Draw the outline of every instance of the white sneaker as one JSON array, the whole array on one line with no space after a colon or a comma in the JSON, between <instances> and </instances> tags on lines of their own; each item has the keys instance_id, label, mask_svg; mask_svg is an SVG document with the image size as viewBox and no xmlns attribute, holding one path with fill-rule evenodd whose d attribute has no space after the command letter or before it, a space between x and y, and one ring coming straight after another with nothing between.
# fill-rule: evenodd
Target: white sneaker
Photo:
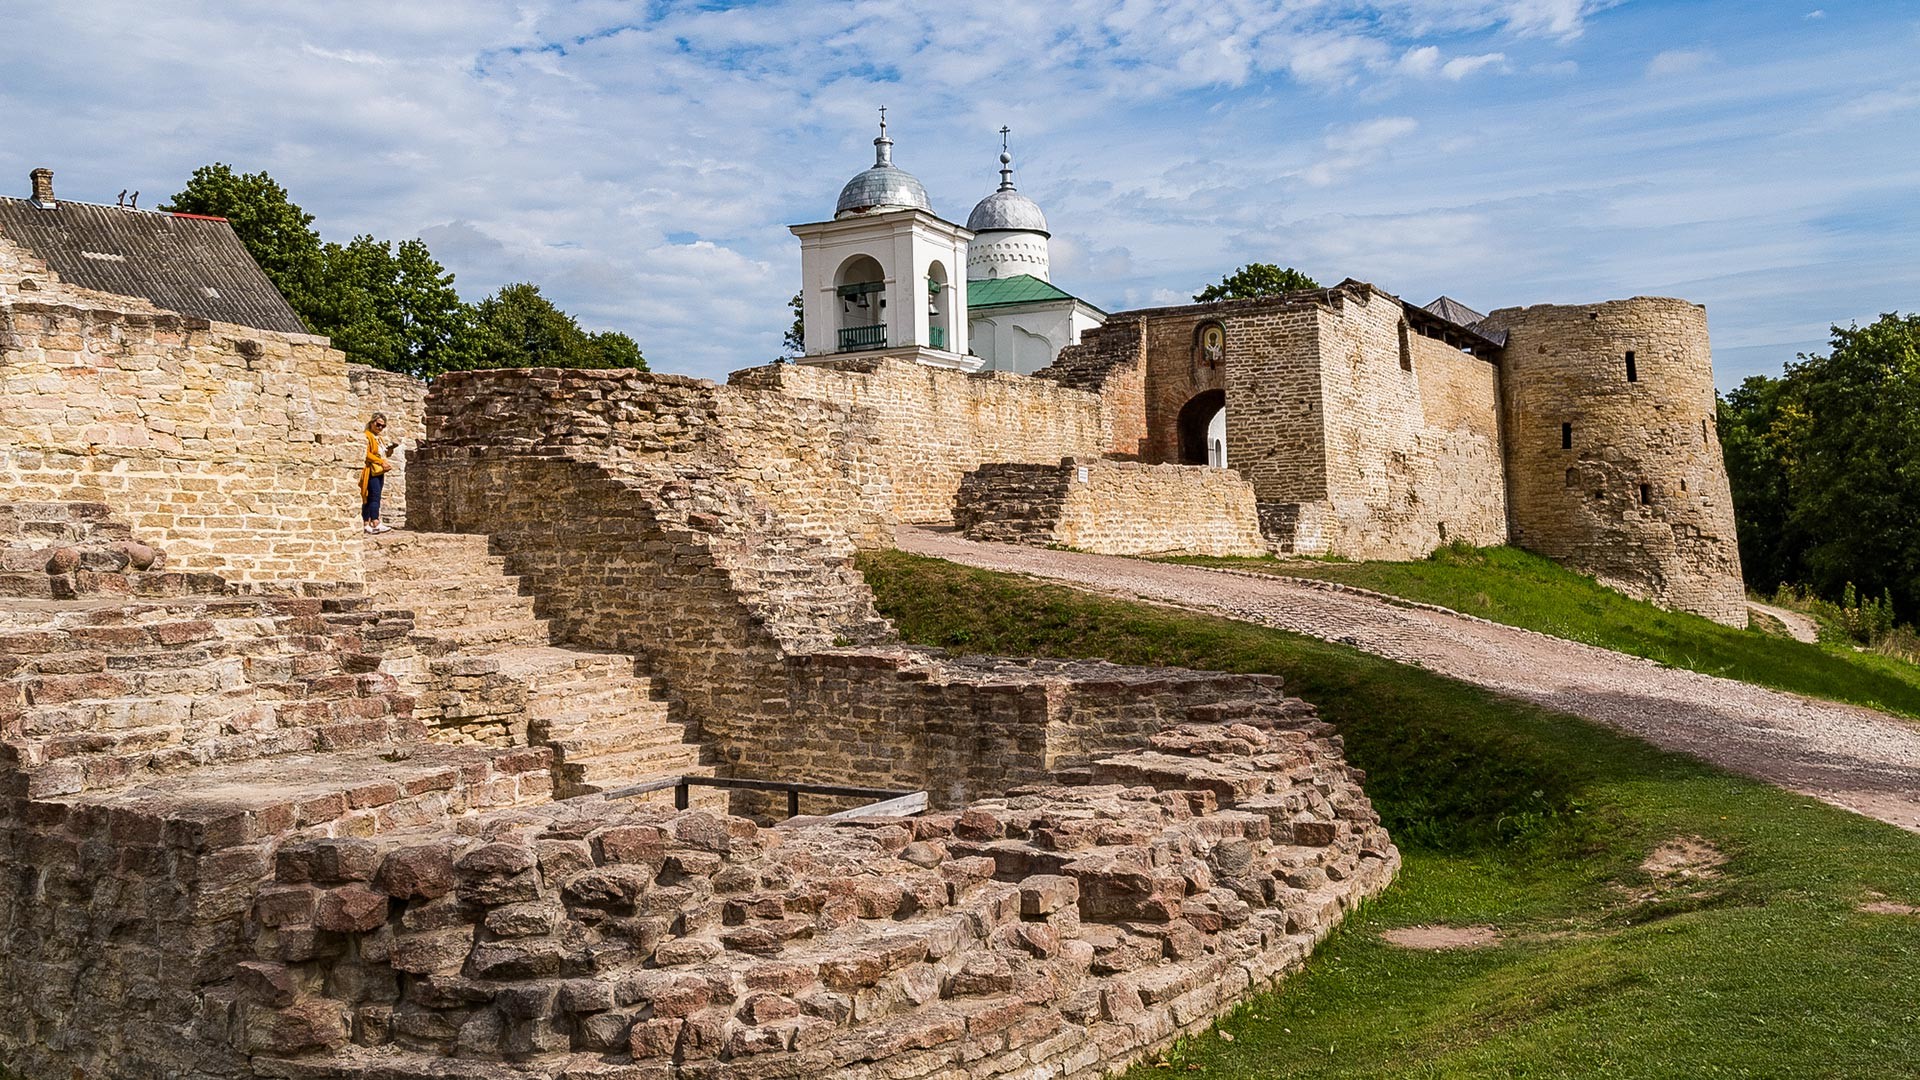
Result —
<instances>
[{"instance_id":1,"label":"white sneaker","mask_svg":"<svg viewBox=\"0 0 1920 1080\"><path fill-rule=\"evenodd\" d=\"M375 531L375 527L370 524L363 524L363 531L365 534L372 535Z\"/></svg>"},{"instance_id":2,"label":"white sneaker","mask_svg":"<svg viewBox=\"0 0 1920 1080\"><path fill-rule=\"evenodd\" d=\"M381 522L367 531L372 534L382 534L394 531L391 527Z\"/></svg>"}]
</instances>

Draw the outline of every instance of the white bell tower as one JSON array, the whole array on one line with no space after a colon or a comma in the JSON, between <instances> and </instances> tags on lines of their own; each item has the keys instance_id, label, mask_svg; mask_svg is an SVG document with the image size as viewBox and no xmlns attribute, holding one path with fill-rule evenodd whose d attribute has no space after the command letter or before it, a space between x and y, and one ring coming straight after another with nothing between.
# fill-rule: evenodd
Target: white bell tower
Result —
<instances>
[{"instance_id":1,"label":"white bell tower","mask_svg":"<svg viewBox=\"0 0 1920 1080\"><path fill-rule=\"evenodd\" d=\"M966 271L970 230L935 216L922 183L893 164L883 107L873 166L854 176L842 189L833 220L790 226L801 242L806 362L823 362L851 357L894 356L933 366L976 371L983 361L969 354Z\"/></svg>"}]
</instances>

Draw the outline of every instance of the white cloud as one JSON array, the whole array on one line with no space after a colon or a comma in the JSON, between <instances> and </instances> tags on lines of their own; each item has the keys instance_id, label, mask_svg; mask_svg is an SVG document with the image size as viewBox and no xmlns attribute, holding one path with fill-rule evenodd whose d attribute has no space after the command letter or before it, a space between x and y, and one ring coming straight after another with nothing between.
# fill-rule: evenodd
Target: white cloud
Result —
<instances>
[{"instance_id":1,"label":"white cloud","mask_svg":"<svg viewBox=\"0 0 1920 1080\"><path fill-rule=\"evenodd\" d=\"M1057 0L1050 4L928 6L900 0L635 5L614 0L478 0L465 4L350 0L273 9L172 0L98 0L10 9L0 44L0 112L9 117L0 180L42 163L58 169L63 195L107 201L125 186L156 202L207 161L271 172L334 238L424 236L471 299L528 279L588 325L630 332L660 369L715 375L774 356L798 272L798 249L784 225L826 216L842 181L870 161L875 106L891 104L897 159L927 183L937 212L956 219L993 187L998 126L1013 126L1020 187L1042 203L1055 230L1055 280L1102 307L1178 301L1246 261L1293 263L1327 280L1354 275L1421 299L1444 291L1483 306L1673 290L1713 304L1715 334L1791 335L1742 327L1819 323L1864 305L1912 307L1920 160L1910 141L1878 136L1920 105L1920 84L1889 79L1911 52L1911 22L1892 17L1830 42L1790 17L1778 47L1715 58L1704 49L1674 49L1647 64L1653 76L1717 65L1727 77L1656 83L1617 77L1617 34L1594 33L1612 0ZM1638 40L1690 41L1697 28L1651 4L1617 13ZM1859 296L1786 290L1816 277L1854 283ZM1773 183L1781 161L1794 162L1796 184ZM1738 14L1736 0L1709 0L1717 17Z\"/></svg>"},{"instance_id":2,"label":"white cloud","mask_svg":"<svg viewBox=\"0 0 1920 1080\"><path fill-rule=\"evenodd\" d=\"M1714 53L1705 49L1677 49L1663 51L1654 56L1647 65L1646 73L1649 78L1658 78L1690 74L1701 69L1714 59Z\"/></svg>"},{"instance_id":3,"label":"white cloud","mask_svg":"<svg viewBox=\"0 0 1920 1080\"><path fill-rule=\"evenodd\" d=\"M1458 57L1448 61L1440 70L1442 76L1450 80L1459 81L1479 71L1489 68L1504 68L1506 64L1505 53L1495 52L1480 55Z\"/></svg>"},{"instance_id":4,"label":"white cloud","mask_svg":"<svg viewBox=\"0 0 1920 1080\"><path fill-rule=\"evenodd\" d=\"M1317 186L1327 185L1386 156L1392 144L1412 134L1420 126L1412 117L1381 117L1340 129L1328 134L1323 141L1328 154L1306 168L1301 175L1307 183Z\"/></svg>"}]
</instances>

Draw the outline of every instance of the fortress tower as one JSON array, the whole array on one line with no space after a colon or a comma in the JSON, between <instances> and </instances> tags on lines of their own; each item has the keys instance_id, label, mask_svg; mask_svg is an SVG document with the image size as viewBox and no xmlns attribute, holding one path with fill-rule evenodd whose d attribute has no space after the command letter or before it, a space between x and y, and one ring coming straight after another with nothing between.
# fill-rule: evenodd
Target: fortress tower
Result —
<instances>
[{"instance_id":1,"label":"fortress tower","mask_svg":"<svg viewBox=\"0 0 1920 1080\"><path fill-rule=\"evenodd\" d=\"M1702 306L1671 298L1638 297L1589 305L1543 305L1494 311L1476 329L1509 332L1502 358L1502 413L1512 541L1637 597L1741 627L1747 624L1733 510L1714 420L1715 397L1705 311Z\"/></svg>"}]
</instances>

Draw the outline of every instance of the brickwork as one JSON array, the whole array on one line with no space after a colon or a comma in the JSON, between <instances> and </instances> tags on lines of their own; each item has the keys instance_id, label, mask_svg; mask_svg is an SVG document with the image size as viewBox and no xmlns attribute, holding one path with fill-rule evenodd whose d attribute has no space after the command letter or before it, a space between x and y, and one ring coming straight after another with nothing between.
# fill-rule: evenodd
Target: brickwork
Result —
<instances>
[{"instance_id":1,"label":"brickwork","mask_svg":"<svg viewBox=\"0 0 1920 1080\"><path fill-rule=\"evenodd\" d=\"M207 597L138 602L102 609L90 606L6 609L0 616L0 768L25 776L29 793L39 796L112 788L209 764L418 738L424 734L393 678L371 670L383 639L405 638L406 622L366 609L361 601L274 597Z\"/></svg>"},{"instance_id":2,"label":"brickwork","mask_svg":"<svg viewBox=\"0 0 1920 1080\"><path fill-rule=\"evenodd\" d=\"M792 397L840 403L861 409L859 426L871 436L891 489L889 507L897 520L920 523L951 522L953 502L964 474L986 462L1013 461L1055 462L1066 456L1098 456L1112 440L1098 397L1049 380L998 372L969 375L886 359L814 365L778 365L734 373L729 387L775 391Z\"/></svg>"},{"instance_id":3,"label":"brickwork","mask_svg":"<svg viewBox=\"0 0 1920 1080\"><path fill-rule=\"evenodd\" d=\"M382 437L383 444L400 443L400 449L388 456L390 464L383 490L382 519L395 527L406 525L406 464L424 436L424 401L428 384L405 375L358 364L349 364L346 369L351 397L362 429L375 411L385 413L389 424Z\"/></svg>"},{"instance_id":4,"label":"brickwork","mask_svg":"<svg viewBox=\"0 0 1920 1080\"><path fill-rule=\"evenodd\" d=\"M1146 1055L1294 967L1355 901L1384 887L1398 861L1328 728L1269 678L1042 661L955 660L898 645L849 560L855 546L892 521L892 487L866 409L761 387L615 372L505 371L444 376L426 397L427 441L409 458L407 514L415 530L359 543L369 595L323 599L250 594L257 582L208 580L218 594L99 602L16 598L0 611L0 919L18 933L0 960L0 1062L27 1075L391 1078L445 1075L449 1054L532 1077L620 1075L751 1077L783 1069L879 1078L1036 1069L1087 1077ZM761 830L748 820L605 801L610 770L687 771L926 789L943 812L921 819ZM126 575L139 534L102 506L15 504L1 517L24 550L61 543L79 570ZM343 369L340 411L365 422ZM1054 387L1042 391L1083 409L1096 396ZM142 570L168 576L170 549ZM686 734L714 752L704 766Z\"/></svg>"},{"instance_id":5,"label":"brickwork","mask_svg":"<svg viewBox=\"0 0 1920 1080\"><path fill-rule=\"evenodd\" d=\"M240 997L257 961L287 962L334 954L338 933L312 926L279 935L264 957L255 952L271 897L260 898L261 884L272 880L281 846L311 838L338 837L342 858L321 873L349 872L360 843L397 829L451 830L468 813L544 800L549 789L543 751L495 752L418 744L402 759L373 748L207 767L125 788L62 798L26 797L19 774L0 775L0 920L9 930L0 958L0 1062L22 1077L184 1077L235 1080L257 1076L233 1038L242 1020Z\"/></svg>"},{"instance_id":6,"label":"brickwork","mask_svg":"<svg viewBox=\"0 0 1920 1080\"><path fill-rule=\"evenodd\" d=\"M1747 620L1729 486L1714 425L1715 401L1705 309L1682 300L1642 297L1600 304L1502 309L1489 316L1487 325L1508 330L1503 391L1514 541L1563 562L1631 595L1742 627ZM1626 356L1633 351L1635 379L1629 381Z\"/></svg>"},{"instance_id":7,"label":"brickwork","mask_svg":"<svg viewBox=\"0 0 1920 1080\"><path fill-rule=\"evenodd\" d=\"M320 337L278 334L179 316L127 298L62 285L32 255L0 237L0 416L0 485L11 499L38 502L92 502L107 505L118 520L165 547L175 570L218 574L244 584L358 583L360 571L356 513L359 426L348 390L344 358Z\"/></svg>"},{"instance_id":8,"label":"brickwork","mask_svg":"<svg viewBox=\"0 0 1920 1080\"><path fill-rule=\"evenodd\" d=\"M1326 730L1306 713L1254 712L1182 723L1092 767L1091 786L1038 786L949 813L758 829L751 821L696 812L668 814L594 800L481 816L452 838L432 832L284 846L254 908L258 931L229 1005L234 1043L254 1051L260 1075L291 1078L444 1076L448 1057L515 1060L517 1076L887 1077L1104 1076L1207 1024L1220 1009L1295 968L1348 908L1387 885L1399 860Z\"/></svg>"},{"instance_id":9,"label":"brickwork","mask_svg":"<svg viewBox=\"0 0 1920 1080\"><path fill-rule=\"evenodd\" d=\"M1253 556L1267 554L1252 486L1231 470L1200 466L1154 465L1096 459L1069 459L1057 464L991 464L967 474L955 506L955 522L970 539L1058 546L1099 553L1133 555L1175 554Z\"/></svg>"},{"instance_id":10,"label":"brickwork","mask_svg":"<svg viewBox=\"0 0 1920 1080\"><path fill-rule=\"evenodd\" d=\"M1061 350L1052 365L1034 373L1034 377L1100 395L1104 453L1126 460L1149 460L1149 429L1147 419L1146 323L1139 319L1114 317L1101 327L1084 332L1080 343Z\"/></svg>"},{"instance_id":11,"label":"brickwork","mask_svg":"<svg viewBox=\"0 0 1920 1080\"><path fill-rule=\"evenodd\" d=\"M1143 420L1148 461L1200 461L1205 449L1187 428L1206 423L1210 394L1226 402L1226 464L1253 484L1267 537L1284 551L1366 558L1415 558L1454 538L1487 545L1504 541L1506 526L1499 425L1498 372L1490 363L1415 332L1402 333L1402 306L1396 299L1361 282L1275 298L1156 309L1115 318L1144 326ZM1218 347L1208 341L1210 329L1219 331Z\"/></svg>"},{"instance_id":12,"label":"brickwork","mask_svg":"<svg viewBox=\"0 0 1920 1080\"><path fill-rule=\"evenodd\" d=\"M1332 551L1353 558L1418 558L1453 539L1486 546L1506 542L1505 480L1499 431L1498 371L1491 363L1409 329L1401 303L1386 294L1364 287L1334 292L1335 305L1319 309L1321 379L1327 443L1327 477Z\"/></svg>"}]
</instances>

